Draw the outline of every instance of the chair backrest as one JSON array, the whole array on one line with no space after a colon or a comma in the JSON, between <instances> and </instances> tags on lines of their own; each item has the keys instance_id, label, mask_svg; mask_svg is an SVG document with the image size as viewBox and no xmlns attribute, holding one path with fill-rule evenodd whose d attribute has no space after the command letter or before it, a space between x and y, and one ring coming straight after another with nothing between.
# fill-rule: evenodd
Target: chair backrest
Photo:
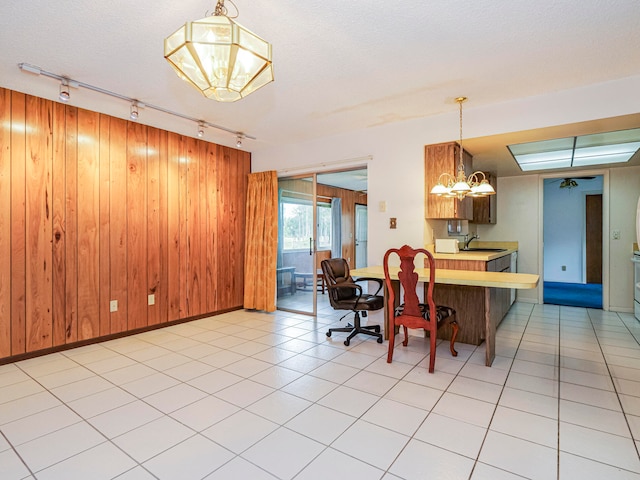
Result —
<instances>
[{"instance_id":1,"label":"chair backrest","mask_svg":"<svg viewBox=\"0 0 640 480\"><path fill-rule=\"evenodd\" d=\"M328 287L338 286L344 283L353 283L348 263L344 258L332 258L321 261L321 265ZM346 299L350 299L358 295L355 288L351 287L345 287L343 288L329 288L328 291L330 302L335 309L335 302Z\"/></svg>"},{"instance_id":2,"label":"chair backrest","mask_svg":"<svg viewBox=\"0 0 640 480\"><path fill-rule=\"evenodd\" d=\"M403 316L422 317L419 304L420 303L416 291L418 280L418 275L415 271L415 257L419 254L423 254L427 257L429 264L429 281L425 301L429 306L431 318L436 318L435 304L433 300L433 292L435 276L435 262L431 253L427 250L423 248L414 249L408 245L404 245L399 249L394 248L388 250L385 254L383 261L383 265L385 276L385 281L389 297L388 301L389 309L389 318L394 318L395 293L392 285L391 274L395 269L390 269L389 264L389 258L391 254L396 254L400 259L400 265L397 275L404 292L404 305Z\"/></svg>"}]
</instances>

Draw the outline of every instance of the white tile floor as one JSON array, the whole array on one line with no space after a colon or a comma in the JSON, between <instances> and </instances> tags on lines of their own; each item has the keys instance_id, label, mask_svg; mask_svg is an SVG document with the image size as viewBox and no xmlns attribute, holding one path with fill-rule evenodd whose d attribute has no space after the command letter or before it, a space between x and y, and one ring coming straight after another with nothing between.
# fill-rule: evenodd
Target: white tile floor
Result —
<instances>
[{"instance_id":1,"label":"white tile floor","mask_svg":"<svg viewBox=\"0 0 640 480\"><path fill-rule=\"evenodd\" d=\"M475 479L640 479L640 324L631 315L559 306L515 304L498 330L497 357L492 369L483 366L484 348L458 344L459 357L451 358L446 343L439 347L435 375L427 374L428 344L418 337L412 337L408 348L397 347L393 364L386 364L386 344L377 344L374 338L359 336L346 348L340 333L327 340L325 330L341 316L325 307L316 319L284 312L272 314L239 311L7 365L0 366L0 479L15 479L253 479Z\"/></svg>"}]
</instances>

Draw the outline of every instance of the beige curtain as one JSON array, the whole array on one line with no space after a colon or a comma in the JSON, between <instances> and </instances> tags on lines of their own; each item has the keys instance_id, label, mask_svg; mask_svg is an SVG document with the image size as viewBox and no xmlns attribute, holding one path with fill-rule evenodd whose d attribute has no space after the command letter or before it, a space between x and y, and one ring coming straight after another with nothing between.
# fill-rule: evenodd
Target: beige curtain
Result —
<instances>
[{"instance_id":1,"label":"beige curtain","mask_svg":"<svg viewBox=\"0 0 640 480\"><path fill-rule=\"evenodd\" d=\"M262 310L269 312L275 311L277 243L278 239L278 183L276 171L249 173L246 209L246 223L244 287L244 308Z\"/></svg>"}]
</instances>

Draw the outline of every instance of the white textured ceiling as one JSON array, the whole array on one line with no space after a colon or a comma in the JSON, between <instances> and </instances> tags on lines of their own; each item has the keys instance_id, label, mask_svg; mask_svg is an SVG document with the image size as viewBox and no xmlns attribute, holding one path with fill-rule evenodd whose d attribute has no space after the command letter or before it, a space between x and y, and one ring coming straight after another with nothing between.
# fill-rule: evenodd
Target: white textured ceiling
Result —
<instances>
[{"instance_id":1,"label":"white textured ceiling","mask_svg":"<svg viewBox=\"0 0 640 480\"><path fill-rule=\"evenodd\" d=\"M163 57L163 39L186 21L205 17L215 7L215 0L113 0L107 1L65 0L3 0L0 4L0 86L53 99L57 98L58 84L53 80L23 73L15 65L25 61L52 72L257 137L246 149L286 144L378 125L437 114L454 109L453 97L462 94L471 98L475 107L632 76L640 73L640 5L638 0L430 0L399 2L376 0L234 0L239 9L238 22L273 43L275 81L237 103L223 104L207 99L175 75ZM71 104L127 118L128 104L81 89L72 91ZM143 109L139 121L190 135L196 130L192 123ZM231 136L207 128L206 139L234 146Z\"/></svg>"}]
</instances>

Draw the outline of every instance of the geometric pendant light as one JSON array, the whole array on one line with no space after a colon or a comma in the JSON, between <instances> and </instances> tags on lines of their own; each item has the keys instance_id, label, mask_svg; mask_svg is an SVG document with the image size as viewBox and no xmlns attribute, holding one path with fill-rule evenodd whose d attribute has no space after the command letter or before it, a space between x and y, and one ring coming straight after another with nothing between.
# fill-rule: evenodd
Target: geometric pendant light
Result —
<instances>
[{"instance_id":1,"label":"geometric pendant light","mask_svg":"<svg viewBox=\"0 0 640 480\"><path fill-rule=\"evenodd\" d=\"M164 56L179 76L199 90L207 97L223 102L235 102L274 80L272 64L271 45L267 42L229 18L223 0L218 0L213 16L206 17L192 22L188 22L164 40Z\"/></svg>"}]
</instances>

